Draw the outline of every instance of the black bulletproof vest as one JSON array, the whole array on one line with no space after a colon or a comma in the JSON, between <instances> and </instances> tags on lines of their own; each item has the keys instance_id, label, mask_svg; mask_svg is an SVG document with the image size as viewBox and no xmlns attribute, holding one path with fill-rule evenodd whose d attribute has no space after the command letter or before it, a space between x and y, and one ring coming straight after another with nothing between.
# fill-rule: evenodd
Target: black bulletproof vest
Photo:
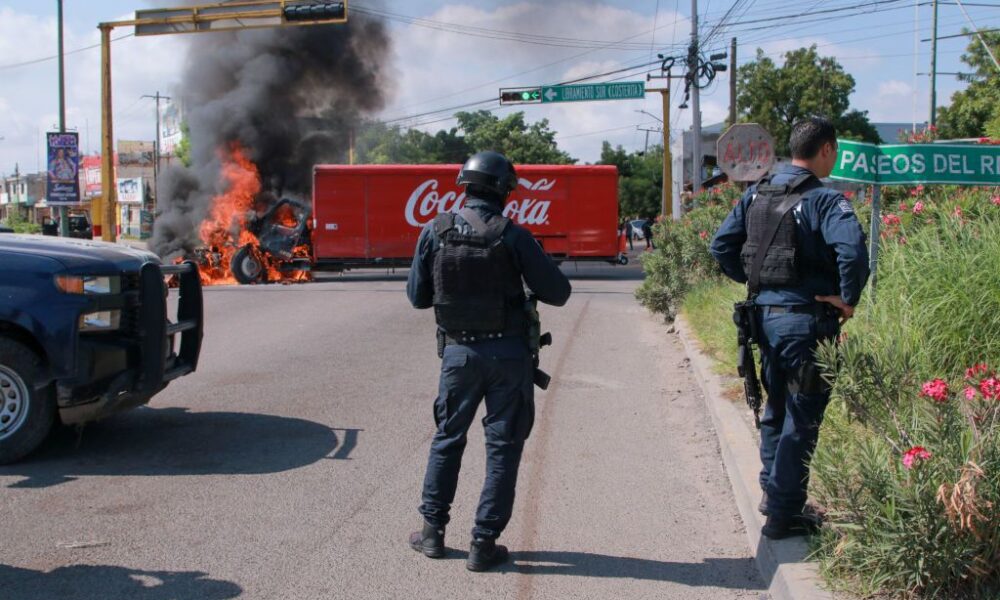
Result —
<instances>
[{"instance_id":1,"label":"black bulletproof vest","mask_svg":"<svg viewBox=\"0 0 1000 600\"><path fill-rule=\"evenodd\" d=\"M434 230L440 242L433 261L434 309L438 325L448 333L457 336L466 333L506 333L509 320L508 310L514 305L523 302L523 285L510 253L501 238L511 220L497 214L487 224L471 209L465 208L459 214L469 225L473 232L466 234L455 226L455 214L449 213L438 215L434 221Z\"/></svg>"},{"instance_id":2,"label":"black bulletproof vest","mask_svg":"<svg viewBox=\"0 0 1000 600\"><path fill-rule=\"evenodd\" d=\"M750 291L755 294L763 287L791 287L799 284L802 268L797 240L797 228L793 212L805 192L822 185L812 173L800 175L785 185L772 185L770 177L761 181L756 188L756 193L746 216L747 239L741 251L741 258L744 271L748 276Z\"/></svg>"}]
</instances>

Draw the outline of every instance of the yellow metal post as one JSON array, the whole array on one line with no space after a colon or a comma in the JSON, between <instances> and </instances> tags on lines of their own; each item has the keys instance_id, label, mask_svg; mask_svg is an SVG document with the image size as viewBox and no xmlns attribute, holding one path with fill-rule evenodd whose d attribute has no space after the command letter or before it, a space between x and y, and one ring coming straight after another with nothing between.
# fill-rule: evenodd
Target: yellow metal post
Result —
<instances>
[{"instance_id":1,"label":"yellow metal post","mask_svg":"<svg viewBox=\"0 0 1000 600\"><path fill-rule=\"evenodd\" d=\"M99 26L101 33L102 63L101 68L102 146L102 185L100 205L92 207L95 228L101 227L101 239L110 242L116 241L117 210L116 183L114 176L114 164L111 75L111 32L114 27L110 24L102 24Z\"/></svg>"},{"instance_id":2,"label":"yellow metal post","mask_svg":"<svg viewBox=\"0 0 1000 600\"><path fill-rule=\"evenodd\" d=\"M668 84L666 88L660 90L662 98L663 126L663 203L662 214L667 218L673 218L673 205L672 198L673 194L672 177L672 157L670 147L670 94L669 79Z\"/></svg>"}]
</instances>

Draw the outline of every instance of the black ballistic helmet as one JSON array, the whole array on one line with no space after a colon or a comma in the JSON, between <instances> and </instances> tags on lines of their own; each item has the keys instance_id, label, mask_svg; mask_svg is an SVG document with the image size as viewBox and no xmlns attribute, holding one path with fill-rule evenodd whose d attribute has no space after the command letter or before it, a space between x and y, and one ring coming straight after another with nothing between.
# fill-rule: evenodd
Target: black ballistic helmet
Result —
<instances>
[{"instance_id":1,"label":"black ballistic helmet","mask_svg":"<svg viewBox=\"0 0 1000 600\"><path fill-rule=\"evenodd\" d=\"M472 186L472 190L489 192L502 201L517 187L518 179L513 164L502 154L491 151L484 151L476 154L469 158L462 168L457 178L457 184Z\"/></svg>"}]
</instances>

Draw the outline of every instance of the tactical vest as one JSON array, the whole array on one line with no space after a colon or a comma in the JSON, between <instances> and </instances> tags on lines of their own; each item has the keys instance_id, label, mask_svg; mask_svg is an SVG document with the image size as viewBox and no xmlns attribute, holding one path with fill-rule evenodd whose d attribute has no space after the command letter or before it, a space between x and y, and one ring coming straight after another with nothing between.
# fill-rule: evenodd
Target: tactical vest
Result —
<instances>
[{"instance_id":1,"label":"tactical vest","mask_svg":"<svg viewBox=\"0 0 1000 600\"><path fill-rule=\"evenodd\" d=\"M748 277L750 292L755 295L762 287L793 287L800 283L802 268L797 237L797 227L793 212L795 207L799 204L804 193L822 185L812 173L800 175L785 185L772 185L770 176L757 184L756 193L746 216L747 239L741 251L741 259L744 270Z\"/></svg>"},{"instance_id":2,"label":"tactical vest","mask_svg":"<svg viewBox=\"0 0 1000 600\"><path fill-rule=\"evenodd\" d=\"M434 309L438 325L455 338L470 335L507 333L510 320L509 310L523 301L524 293L520 275L502 237L511 220L499 215L495 216L486 224L473 209L465 208L459 214L473 230L468 234L455 226L455 215L451 213L439 214L434 221L434 230L440 242L433 261Z\"/></svg>"}]
</instances>

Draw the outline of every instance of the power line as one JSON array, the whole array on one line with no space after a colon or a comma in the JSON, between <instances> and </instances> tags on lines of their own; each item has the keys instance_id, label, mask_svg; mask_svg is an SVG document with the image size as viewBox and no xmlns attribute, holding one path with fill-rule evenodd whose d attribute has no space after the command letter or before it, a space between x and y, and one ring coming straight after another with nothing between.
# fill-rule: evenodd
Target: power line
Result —
<instances>
[{"instance_id":1,"label":"power line","mask_svg":"<svg viewBox=\"0 0 1000 600\"><path fill-rule=\"evenodd\" d=\"M11 69L31 65L58 59L59 54L29 60L16 63L11 63L0 66L0 70ZM98 43L96 44L80 48L73 50L64 52L64 56L80 53L92 49L98 48L102 45ZM110 39L112 42L119 41L134 36L134 32Z\"/></svg>"}]
</instances>

